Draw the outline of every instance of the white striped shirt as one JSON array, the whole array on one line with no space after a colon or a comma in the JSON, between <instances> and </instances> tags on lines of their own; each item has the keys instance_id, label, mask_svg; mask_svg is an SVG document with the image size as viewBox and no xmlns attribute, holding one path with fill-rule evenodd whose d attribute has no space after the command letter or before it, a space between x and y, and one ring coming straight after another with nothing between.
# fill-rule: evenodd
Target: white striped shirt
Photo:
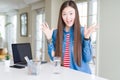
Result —
<instances>
[{"instance_id":1,"label":"white striped shirt","mask_svg":"<svg viewBox=\"0 0 120 80\"><path fill-rule=\"evenodd\" d=\"M66 45L65 49L64 62L63 61L64 67L70 67L70 53L69 55L70 51L69 53L70 40L70 34L67 34L66 37Z\"/></svg>"}]
</instances>

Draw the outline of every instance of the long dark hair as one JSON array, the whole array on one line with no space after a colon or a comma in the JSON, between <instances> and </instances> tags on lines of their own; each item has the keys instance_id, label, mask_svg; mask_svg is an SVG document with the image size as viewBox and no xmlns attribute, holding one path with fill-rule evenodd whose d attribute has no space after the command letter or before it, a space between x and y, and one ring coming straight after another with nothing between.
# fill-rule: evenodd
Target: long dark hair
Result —
<instances>
[{"instance_id":1,"label":"long dark hair","mask_svg":"<svg viewBox=\"0 0 120 80\"><path fill-rule=\"evenodd\" d=\"M56 47L55 56L60 56L61 58L61 65L63 65L62 52L62 48L63 34L63 30L66 25L65 24L62 18L62 13L63 9L69 6L75 9L75 18L73 26L74 26L74 57L76 62L80 67L81 63L81 59L82 55L81 56L82 52L82 46L80 45L82 45L81 41L81 37L80 26L79 15L77 7L75 2L70 0L71 1L65 1L62 5L60 9L59 15L57 29L58 27L56 42Z\"/></svg>"}]
</instances>

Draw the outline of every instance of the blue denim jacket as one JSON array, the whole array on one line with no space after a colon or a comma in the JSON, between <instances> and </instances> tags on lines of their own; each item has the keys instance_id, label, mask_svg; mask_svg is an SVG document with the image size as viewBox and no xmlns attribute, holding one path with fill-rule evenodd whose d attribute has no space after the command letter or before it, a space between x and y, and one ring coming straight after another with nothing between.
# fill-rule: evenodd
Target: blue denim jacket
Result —
<instances>
[{"instance_id":1,"label":"blue denim jacket","mask_svg":"<svg viewBox=\"0 0 120 80\"><path fill-rule=\"evenodd\" d=\"M77 65L74 59L74 54L73 56L74 52L73 50L74 50L73 44L74 46L74 32L73 27L71 27L69 32L67 32L64 30L63 33L64 38L63 39L63 43L62 48L63 46L62 50L63 48L62 53L62 58L64 58L65 44L66 46L65 42L66 44L66 36L65 38L66 34L70 33L68 34L70 34L70 68L76 70L84 72L91 74L91 73L88 62L91 60L92 56L92 51L91 40L85 40L84 37L84 29L85 28L81 27L82 43L82 62L80 67ZM52 51L53 49L55 52L55 45L56 39L57 29L53 31L52 39L52 43L48 44L48 53L51 60L53 60Z\"/></svg>"}]
</instances>

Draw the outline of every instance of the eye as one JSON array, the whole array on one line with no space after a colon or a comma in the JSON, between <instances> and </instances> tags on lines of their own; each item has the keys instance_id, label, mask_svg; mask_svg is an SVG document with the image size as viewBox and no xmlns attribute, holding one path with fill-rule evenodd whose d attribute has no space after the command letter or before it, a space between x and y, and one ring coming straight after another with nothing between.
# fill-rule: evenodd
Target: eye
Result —
<instances>
[{"instance_id":1,"label":"eye","mask_svg":"<svg viewBox=\"0 0 120 80\"><path fill-rule=\"evenodd\" d=\"M67 14L64 13L61 15L65 16Z\"/></svg>"},{"instance_id":2,"label":"eye","mask_svg":"<svg viewBox=\"0 0 120 80\"><path fill-rule=\"evenodd\" d=\"M70 13L71 16L73 13Z\"/></svg>"}]
</instances>

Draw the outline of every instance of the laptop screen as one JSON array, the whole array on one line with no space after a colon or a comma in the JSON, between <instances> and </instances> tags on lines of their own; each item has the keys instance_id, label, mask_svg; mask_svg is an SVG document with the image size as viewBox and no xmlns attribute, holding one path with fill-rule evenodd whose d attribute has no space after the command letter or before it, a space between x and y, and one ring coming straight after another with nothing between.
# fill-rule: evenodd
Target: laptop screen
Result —
<instances>
[{"instance_id":1,"label":"laptop screen","mask_svg":"<svg viewBox=\"0 0 120 80\"><path fill-rule=\"evenodd\" d=\"M32 58L31 46L30 43L18 43L16 44L12 44L12 46L13 58L14 64L27 65L27 64L24 58L26 56L28 56L29 59L33 59Z\"/></svg>"}]
</instances>

